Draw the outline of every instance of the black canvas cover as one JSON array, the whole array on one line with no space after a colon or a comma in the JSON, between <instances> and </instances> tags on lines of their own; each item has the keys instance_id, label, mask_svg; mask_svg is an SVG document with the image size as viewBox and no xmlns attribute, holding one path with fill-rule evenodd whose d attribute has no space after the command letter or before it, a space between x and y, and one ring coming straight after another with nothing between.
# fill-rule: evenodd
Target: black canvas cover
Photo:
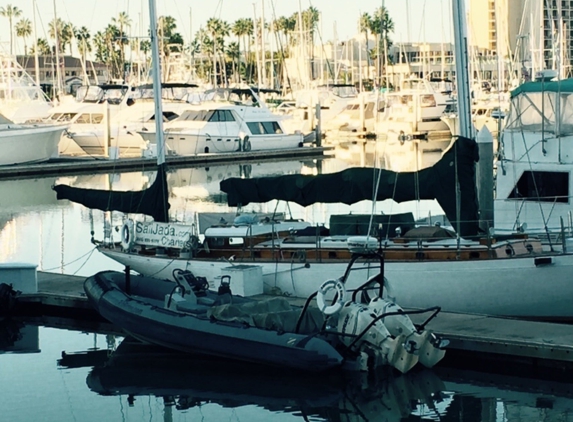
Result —
<instances>
[{"instance_id":1,"label":"black canvas cover","mask_svg":"<svg viewBox=\"0 0 573 422\"><path fill-rule=\"evenodd\" d=\"M156 222L167 222L169 209L167 179L165 165L161 165L158 169L156 178L154 182L149 188L138 191L117 191L90 189L72 187L67 185L57 185L52 188L56 191L58 200L65 199L78 203L92 209L98 209L104 211L120 211L126 213L137 213L152 216Z\"/></svg>"},{"instance_id":2,"label":"black canvas cover","mask_svg":"<svg viewBox=\"0 0 573 422\"><path fill-rule=\"evenodd\" d=\"M415 172L404 172L400 173L372 168L350 168L336 173L317 175L303 175L299 174L247 179L231 178L220 181L220 189L227 194L227 201L230 206L245 205L252 202L262 203L272 200L292 201L305 207L315 203L339 203L350 204L374 198L378 201L392 199L398 202L426 199L436 199L455 229L459 225L461 237L470 237L478 234L478 206L475 177L475 164L479 159L478 148L475 140L459 137L441 159L434 166ZM459 197L455 192L459 184ZM458 196L460 204L458 208L457 201Z\"/></svg>"}]
</instances>

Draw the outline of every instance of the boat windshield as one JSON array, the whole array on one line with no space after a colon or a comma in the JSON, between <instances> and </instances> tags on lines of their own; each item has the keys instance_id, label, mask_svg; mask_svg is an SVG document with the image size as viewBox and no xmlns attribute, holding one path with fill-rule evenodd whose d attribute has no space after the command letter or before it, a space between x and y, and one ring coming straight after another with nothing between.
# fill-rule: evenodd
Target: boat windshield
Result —
<instances>
[{"instance_id":1,"label":"boat windshield","mask_svg":"<svg viewBox=\"0 0 573 422\"><path fill-rule=\"evenodd\" d=\"M4 84L0 85L0 101L13 101L17 102L26 101L47 101L45 96L39 87L33 86L26 86L14 83L10 84Z\"/></svg>"},{"instance_id":2,"label":"boat windshield","mask_svg":"<svg viewBox=\"0 0 573 422\"><path fill-rule=\"evenodd\" d=\"M506 129L513 130L542 131L556 134L557 135L573 135L573 92L523 92L516 96L511 100L510 109L506 124Z\"/></svg>"},{"instance_id":3,"label":"boat windshield","mask_svg":"<svg viewBox=\"0 0 573 422\"><path fill-rule=\"evenodd\" d=\"M357 91L355 87L353 86L348 85L344 85L342 86L333 86L332 89L333 95L343 98L352 98L357 96Z\"/></svg>"},{"instance_id":4,"label":"boat windshield","mask_svg":"<svg viewBox=\"0 0 573 422\"><path fill-rule=\"evenodd\" d=\"M402 90L407 90L426 91L427 89L426 81L422 79L408 79L403 81L402 80L401 89Z\"/></svg>"},{"instance_id":5,"label":"boat windshield","mask_svg":"<svg viewBox=\"0 0 573 422\"><path fill-rule=\"evenodd\" d=\"M90 86L81 86L77 89L76 96L76 101L87 103L100 103L107 100L111 104L119 104L128 91L128 87L124 85L106 85L100 86L92 85Z\"/></svg>"},{"instance_id":6,"label":"boat windshield","mask_svg":"<svg viewBox=\"0 0 573 422\"><path fill-rule=\"evenodd\" d=\"M185 101L193 95L196 91L196 87L171 86L167 87L162 87L161 92L161 98L165 100L176 101ZM154 100L153 87L149 85L145 85L138 88L133 94L132 98L139 100Z\"/></svg>"}]
</instances>

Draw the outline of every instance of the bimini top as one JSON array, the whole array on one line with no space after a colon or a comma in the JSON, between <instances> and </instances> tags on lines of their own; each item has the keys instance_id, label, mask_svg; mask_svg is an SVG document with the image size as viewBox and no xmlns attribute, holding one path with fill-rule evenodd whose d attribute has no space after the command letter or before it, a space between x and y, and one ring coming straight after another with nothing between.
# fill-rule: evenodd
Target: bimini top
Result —
<instances>
[{"instance_id":1,"label":"bimini top","mask_svg":"<svg viewBox=\"0 0 573 422\"><path fill-rule=\"evenodd\" d=\"M540 81L527 82L518 86L518 87L511 92L511 98L513 98L520 94L524 93L547 92L558 92L573 93L573 79L570 78L557 81L542 82Z\"/></svg>"}]
</instances>

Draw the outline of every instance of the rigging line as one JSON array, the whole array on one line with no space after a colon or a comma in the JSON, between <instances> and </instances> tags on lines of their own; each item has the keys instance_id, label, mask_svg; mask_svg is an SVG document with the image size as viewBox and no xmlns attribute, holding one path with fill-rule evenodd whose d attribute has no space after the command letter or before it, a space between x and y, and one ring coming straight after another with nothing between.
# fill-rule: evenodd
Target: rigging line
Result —
<instances>
[{"instance_id":1,"label":"rigging line","mask_svg":"<svg viewBox=\"0 0 573 422\"><path fill-rule=\"evenodd\" d=\"M74 271L73 275L75 275L86 265L94 251L97 249L95 248L93 248L90 253L89 255L79 268L75 271Z\"/></svg>"},{"instance_id":2,"label":"rigging line","mask_svg":"<svg viewBox=\"0 0 573 422\"><path fill-rule=\"evenodd\" d=\"M279 46L279 49L283 63L283 65L281 69L283 73L287 80L287 85L290 92L292 93L292 87L289 74L288 71L284 65L286 59L284 53L284 49L282 43L281 37L277 35L279 31L275 32L275 38ZM275 21L276 19L275 2L271 0L272 15L274 19ZM283 95L285 95L284 89L283 91Z\"/></svg>"},{"instance_id":3,"label":"rigging line","mask_svg":"<svg viewBox=\"0 0 573 422\"><path fill-rule=\"evenodd\" d=\"M61 267L65 267L74 263L89 255L88 260L89 258L97 248L98 247L94 247L94 248L77 258L69 262L65 263L62 265L55 267L46 269L42 269L42 271L48 272L60 269ZM85 263L81 266L85 265Z\"/></svg>"},{"instance_id":4,"label":"rigging line","mask_svg":"<svg viewBox=\"0 0 573 422\"><path fill-rule=\"evenodd\" d=\"M548 222L548 217L546 220L545 215L541 201L541 197L539 191L534 173L529 151L526 143L524 133L523 135L523 128L521 132L522 136L521 137L523 142L525 151L525 155L527 158L527 164L528 164L536 196L537 196L537 202L542 219L545 231L548 238L549 244L551 251L553 251L553 247L548 230L547 224ZM542 139L544 139L545 135L542 131ZM545 96L545 91L542 91L542 96ZM560 116L556 116L556 120L560 118ZM514 162L514 169L515 167L515 160ZM555 110L555 108L552 109Z\"/></svg>"},{"instance_id":5,"label":"rigging line","mask_svg":"<svg viewBox=\"0 0 573 422\"><path fill-rule=\"evenodd\" d=\"M324 43L322 38L322 34L319 28L317 28L317 32L320 42L322 54L324 55L324 59L326 63L330 76L334 79L334 72L330 63L330 61L326 56L326 51L324 47ZM309 0L309 5L311 8L313 7L312 2L313 1ZM322 13L320 13L321 19L321 23L322 21ZM334 46L334 49L336 49L336 46ZM321 75L322 73L322 68L321 70Z\"/></svg>"}]
</instances>

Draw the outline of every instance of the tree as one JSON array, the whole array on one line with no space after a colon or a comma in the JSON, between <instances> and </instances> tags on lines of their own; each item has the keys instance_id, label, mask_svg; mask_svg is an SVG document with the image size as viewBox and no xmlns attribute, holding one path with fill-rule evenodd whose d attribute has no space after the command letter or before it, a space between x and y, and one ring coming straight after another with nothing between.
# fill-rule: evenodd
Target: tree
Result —
<instances>
[{"instance_id":1,"label":"tree","mask_svg":"<svg viewBox=\"0 0 573 422\"><path fill-rule=\"evenodd\" d=\"M240 57L240 53L239 44L236 42L232 42L228 44L228 45L225 51L225 56L231 60L234 79L238 83L238 70L239 64L238 64Z\"/></svg>"},{"instance_id":2,"label":"tree","mask_svg":"<svg viewBox=\"0 0 573 422\"><path fill-rule=\"evenodd\" d=\"M87 75L86 60L87 53L92 51L90 40L90 34L88 29L84 26L75 30L75 36L78 47L78 50L81 56L82 60L82 64L86 79L87 79Z\"/></svg>"},{"instance_id":3,"label":"tree","mask_svg":"<svg viewBox=\"0 0 573 422\"><path fill-rule=\"evenodd\" d=\"M50 46L48 42L45 38L40 38L36 40L37 52L38 50L38 55L49 55L51 54L51 50ZM36 54L36 50L35 49L36 47L32 47L30 51L30 54Z\"/></svg>"},{"instance_id":4,"label":"tree","mask_svg":"<svg viewBox=\"0 0 573 422\"><path fill-rule=\"evenodd\" d=\"M64 22L61 33L61 42L64 53L66 45L69 46L69 54L71 55L73 54L72 47L72 41L74 40L75 34L76 29L71 22Z\"/></svg>"},{"instance_id":5,"label":"tree","mask_svg":"<svg viewBox=\"0 0 573 422\"><path fill-rule=\"evenodd\" d=\"M364 33L365 41L365 45L367 64L368 68L370 68L370 57L368 47L368 33L372 25L372 20L369 14L365 12L360 16L359 25L360 31ZM362 92L363 85L363 76L361 74L360 86Z\"/></svg>"},{"instance_id":6,"label":"tree","mask_svg":"<svg viewBox=\"0 0 573 422\"><path fill-rule=\"evenodd\" d=\"M237 36L239 53L238 62L238 74L241 75L241 39L243 42L243 49L247 43L248 44L244 37L250 37L253 32L253 22L249 19L241 18L234 22L231 28L232 33ZM245 68L247 67L248 57L245 53ZM246 73L243 75L246 76Z\"/></svg>"},{"instance_id":7,"label":"tree","mask_svg":"<svg viewBox=\"0 0 573 422\"><path fill-rule=\"evenodd\" d=\"M29 19L25 18L24 18L17 22L15 27L17 36L23 38L24 42L24 55L28 54L27 48L27 44L26 40L32 33L32 25Z\"/></svg>"},{"instance_id":8,"label":"tree","mask_svg":"<svg viewBox=\"0 0 573 422\"><path fill-rule=\"evenodd\" d=\"M64 23L61 18L56 18L49 22L48 26L49 28L48 33L51 38L57 41L57 47L59 51L63 51L65 46L64 41L65 41L63 32L64 30Z\"/></svg>"},{"instance_id":9,"label":"tree","mask_svg":"<svg viewBox=\"0 0 573 422\"><path fill-rule=\"evenodd\" d=\"M389 17L387 9L380 7L375 10L375 11L372 17L371 22L370 31L377 36L377 46L374 56L377 60L378 66L378 75L381 86L382 76L382 68L389 62L388 51L389 47L393 44L388 34L394 31L394 21Z\"/></svg>"},{"instance_id":10,"label":"tree","mask_svg":"<svg viewBox=\"0 0 573 422\"><path fill-rule=\"evenodd\" d=\"M116 41L119 45L120 50L120 54L119 58L121 67L123 68L125 63L125 45L129 43L128 38L124 31L125 28L129 28L131 25L131 20L126 12L120 12L117 18L112 18L112 23L116 25L119 29L119 37Z\"/></svg>"},{"instance_id":11,"label":"tree","mask_svg":"<svg viewBox=\"0 0 573 422\"><path fill-rule=\"evenodd\" d=\"M221 49L222 34L224 33L225 29L223 23L223 21L217 18L211 18L207 21L206 28L207 26L207 31L211 36L213 43L213 66L212 81L214 86L218 85L217 84L217 53L219 49ZM221 73L221 79L224 77Z\"/></svg>"},{"instance_id":12,"label":"tree","mask_svg":"<svg viewBox=\"0 0 573 422\"><path fill-rule=\"evenodd\" d=\"M13 55L13 19L20 17L22 13L22 10L15 6L9 5L0 8L0 15L8 18L9 22L10 32L10 55Z\"/></svg>"},{"instance_id":13,"label":"tree","mask_svg":"<svg viewBox=\"0 0 573 422\"><path fill-rule=\"evenodd\" d=\"M239 51L240 51L241 41L242 39L243 49L246 45L247 52L244 54L245 60L244 68L245 66L244 77L250 80L250 76L251 75L247 76L247 69L249 68L250 48L250 38L253 34L254 28L252 19L248 18L242 18L235 21L235 22L230 29L233 34L238 38ZM239 56L239 69L241 66L241 61Z\"/></svg>"},{"instance_id":14,"label":"tree","mask_svg":"<svg viewBox=\"0 0 573 422\"><path fill-rule=\"evenodd\" d=\"M160 49L166 57L173 51L181 51L183 48L183 36L175 30L177 29L175 18L168 16L161 16L158 20L158 28Z\"/></svg>"}]
</instances>

